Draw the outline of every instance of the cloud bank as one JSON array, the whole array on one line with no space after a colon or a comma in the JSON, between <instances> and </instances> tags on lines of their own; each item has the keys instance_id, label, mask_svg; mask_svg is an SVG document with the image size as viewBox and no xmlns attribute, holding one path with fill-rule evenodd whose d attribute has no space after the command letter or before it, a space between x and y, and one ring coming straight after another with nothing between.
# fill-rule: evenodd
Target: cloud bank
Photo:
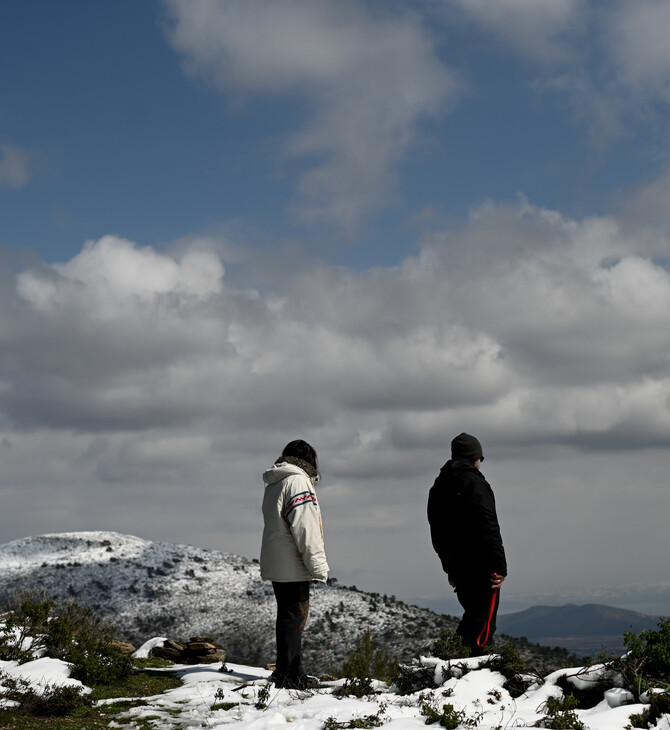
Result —
<instances>
[{"instance_id":1,"label":"cloud bank","mask_svg":"<svg viewBox=\"0 0 670 730\"><path fill-rule=\"evenodd\" d=\"M167 253L112 236L89 242L71 261L4 273L0 371L0 435L5 485L20 473L22 485L51 505L46 486L62 479L89 486L90 493L74 507L69 519L117 520L144 535L141 523L122 504L151 505L170 523L179 512L185 540L221 545L221 535L239 551L253 556L257 548L259 473L293 437L308 438L320 451L325 475L323 499L336 573L390 590L392 576L379 575L373 560L356 553L364 540L369 556L390 550L401 566L413 554L430 554L423 511L427 489L448 453L448 441L462 429L476 433L484 441L512 553L521 572L538 580L519 546L534 540L527 505L551 505L550 514L574 520L574 498L587 499L584 509L600 539L607 540L607 524L597 503L618 494L633 523L655 525L666 484L660 458L670 445L670 338L666 324L670 303L669 238L634 234L634 218L596 217L578 221L522 200L515 206L483 205L462 228L424 235L417 253L397 267L358 272L318 261L275 274L263 289L254 288L240 271L228 282L224 246L213 240L192 240ZM204 523L188 510L187 485L206 507ZM632 506L629 479L634 479L646 502ZM393 531L403 528L409 543L389 547ZM601 469L585 478L585 465L597 457ZM640 580L640 568L631 566L628 582ZM585 565L580 586L594 581ZM652 549L661 535L652 530L648 538ZM415 594L428 591L417 575Z\"/></svg>"}]
</instances>

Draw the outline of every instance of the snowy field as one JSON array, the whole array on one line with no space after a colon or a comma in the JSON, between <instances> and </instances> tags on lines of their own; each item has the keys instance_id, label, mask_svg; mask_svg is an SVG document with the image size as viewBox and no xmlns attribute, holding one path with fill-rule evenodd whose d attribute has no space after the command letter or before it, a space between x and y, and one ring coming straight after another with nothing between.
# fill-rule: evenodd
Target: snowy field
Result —
<instances>
[{"instance_id":1,"label":"snowy field","mask_svg":"<svg viewBox=\"0 0 670 730\"><path fill-rule=\"evenodd\" d=\"M421 663L435 686L406 695L399 694L394 688L375 682L375 693L364 698L338 697L334 692L345 683L341 679L309 692L278 690L268 682L268 670L228 663L228 672L219 671L220 665L175 666L161 671L178 675L183 684L160 695L143 698L132 709L117 717L110 727L131 728L143 723L160 730L237 727L253 730L269 729L289 724L293 730L320 730L324 728L385 726L397 730L426 728L426 707L441 713L446 705L452 705L451 714L459 714L459 728L479 727L483 730L536 727L547 715L547 700L564 696L559 683L567 681L577 690L585 690L604 680L611 685L592 709L573 711L576 717L590 730L622 730L631 724L630 715L642 713L648 705L635 703L631 694L618 686L618 678L600 665L589 668L562 669L530 685L524 694L514 699L504 687L505 677L485 666L490 657L446 661L422 657ZM69 666L58 660L43 658L19 666L12 662L0 662L0 670L26 679L36 686L79 683L69 678ZM670 719L666 714L658 720L656 728L670 730ZM155 639L143 646L135 655L146 656L151 646L162 640Z\"/></svg>"}]
</instances>

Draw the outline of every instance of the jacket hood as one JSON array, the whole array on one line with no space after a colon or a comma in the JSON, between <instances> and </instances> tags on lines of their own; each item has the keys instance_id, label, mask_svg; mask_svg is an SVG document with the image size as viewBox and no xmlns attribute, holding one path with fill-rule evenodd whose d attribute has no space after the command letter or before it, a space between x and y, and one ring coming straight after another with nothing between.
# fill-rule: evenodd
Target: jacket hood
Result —
<instances>
[{"instance_id":1,"label":"jacket hood","mask_svg":"<svg viewBox=\"0 0 670 730\"><path fill-rule=\"evenodd\" d=\"M465 471L470 471L483 477L481 470L476 468L471 461L465 460L453 459L448 461L441 469L448 472Z\"/></svg>"},{"instance_id":2,"label":"jacket hood","mask_svg":"<svg viewBox=\"0 0 670 730\"><path fill-rule=\"evenodd\" d=\"M299 475L309 479L313 486L317 480L309 476L303 469L296 465L285 462L281 462L273 465L263 473L263 481L266 487L276 483L290 476Z\"/></svg>"}]
</instances>

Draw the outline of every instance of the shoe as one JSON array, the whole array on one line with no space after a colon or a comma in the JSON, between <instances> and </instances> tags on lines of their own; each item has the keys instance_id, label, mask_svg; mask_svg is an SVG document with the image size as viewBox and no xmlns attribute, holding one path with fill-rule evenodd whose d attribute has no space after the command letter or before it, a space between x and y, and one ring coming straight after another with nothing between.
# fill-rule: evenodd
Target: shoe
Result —
<instances>
[{"instance_id":1,"label":"shoe","mask_svg":"<svg viewBox=\"0 0 670 730\"><path fill-rule=\"evenodd\" d=\"M299 690L308 690L316 688L319 682L317 678L306 675L301 675L296 677L288 676L289 675L283 677L283 681L275 680L275 684L279 687L286 689Z\"/></svg>"},{"instance_id":2,"label":"shoe","mask_svg":"<svg viewBox=\"0 0 670 730\"><path fill-rule=\"evenodd\" d=\"M286 676L284 673L278 672L274 670L267 680L274 683L277 687L281 687L286 680Z\"/></svg>"}]
</instances>

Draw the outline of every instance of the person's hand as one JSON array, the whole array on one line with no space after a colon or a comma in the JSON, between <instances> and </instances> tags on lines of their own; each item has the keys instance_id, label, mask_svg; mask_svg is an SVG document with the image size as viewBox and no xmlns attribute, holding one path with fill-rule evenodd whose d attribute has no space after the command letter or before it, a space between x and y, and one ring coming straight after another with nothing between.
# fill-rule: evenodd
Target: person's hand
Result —
<instances>
[{"instance_id":1,"label":"person's hand","mask_svg":"<svg viewBox=\"0 0 670 730\"><path fill-rule=\"evenodd\" d=\"M501 576L495 573L493 573L490 580L491 580L492 587L495 591L495 589L499 589L505 579L505 576Z\"/></svg>"}]
</instances>

